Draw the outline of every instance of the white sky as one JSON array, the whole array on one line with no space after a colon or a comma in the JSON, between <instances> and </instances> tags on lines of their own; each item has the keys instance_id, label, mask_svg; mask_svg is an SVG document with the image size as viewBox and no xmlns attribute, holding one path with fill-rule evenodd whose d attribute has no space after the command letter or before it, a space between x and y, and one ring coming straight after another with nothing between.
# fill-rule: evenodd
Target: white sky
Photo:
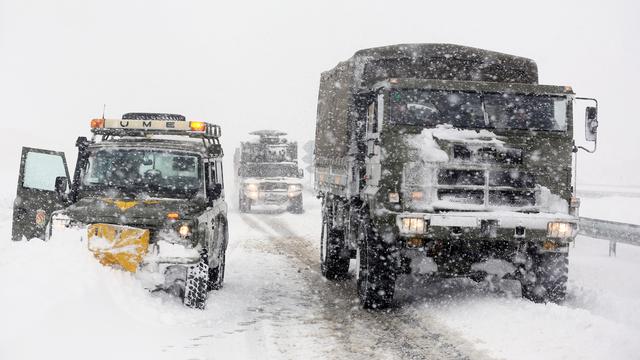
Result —
<instances>
[{"instance_id":1,"label":"white sky","mask_svg":"<svg viewBox=\"0 0 640 360\"><path fill-rule=\"evenodd\" d=\"M633 1L530 1L523 3L512 1L242 1L224 2L111 0L100 2L76 0L50 1L22 0L0 0L0 160L5 173L0 178L0 198L13 198L20 146L25 145L66 150L69 159L75 159L74 142L78 135L88 136L88 120L101 115L103 104L107 103L107 117L118 117L126 111L173 112L223 125L223 145L229 160L239 141L252 129L273 128L288 131L293 139L306 140L313 138L319 74L352 55L357 49L398 43L443 42L474 46L536 59L542 84L571 85L579 95L597 97L600 102L600 139L596 155L581 153L579 182L630 185L640 185L640 172L636 167L640 150L634 84L640 84L640 24L640 5ZM576 114L576 123L583 123L583 113Z\"/></svg>"}]
</instances>

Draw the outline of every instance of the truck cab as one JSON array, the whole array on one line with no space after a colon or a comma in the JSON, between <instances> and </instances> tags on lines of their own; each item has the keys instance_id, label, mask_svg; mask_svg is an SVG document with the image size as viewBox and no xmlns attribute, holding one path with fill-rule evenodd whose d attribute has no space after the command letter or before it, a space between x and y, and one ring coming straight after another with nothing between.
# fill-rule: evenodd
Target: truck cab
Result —
<instances>
[{"instance_id":1,"label":"truck cab","mask_svg":"<svg viewBox=\"0 0 640 360\"><path fill-rule=\"evenodd\" d=\"M92 140L82 137L77 139L78 155L73 178L70 182L64 153L23 147L13 220L12 240L39 238L47 240L57 237L75 237L87 243L88 248L102 264L136 273L151 290L164 290L180 296L188 307L204 308L208 291L222 287L224 277L225 254L228 238L227 207L225 200L222 161L223 154L219 139L221 134L219 126L197 121L188 121L181 115L169 114L127 113L120 119L91 119Z\"/></svg>"}]
</instances>

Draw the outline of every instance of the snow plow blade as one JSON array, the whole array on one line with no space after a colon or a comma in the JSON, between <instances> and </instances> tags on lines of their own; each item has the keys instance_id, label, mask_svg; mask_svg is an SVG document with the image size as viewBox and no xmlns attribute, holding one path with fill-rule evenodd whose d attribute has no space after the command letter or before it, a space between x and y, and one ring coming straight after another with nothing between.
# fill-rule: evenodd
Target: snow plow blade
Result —
<instances>
[{"instance_id":1,"label":"snow plow blade","mask_svg":"<svg viewBox=\"0 0 640 360\"><path fill-rule=\"evenodd\" d=\"M149 230L118 225L97 223L89 225L87 232L88 242L88 248L100 262L101 264L119 267L130 272L136 272L137 269L148 249L150 235Z\"/></svg>"}]
</instances>

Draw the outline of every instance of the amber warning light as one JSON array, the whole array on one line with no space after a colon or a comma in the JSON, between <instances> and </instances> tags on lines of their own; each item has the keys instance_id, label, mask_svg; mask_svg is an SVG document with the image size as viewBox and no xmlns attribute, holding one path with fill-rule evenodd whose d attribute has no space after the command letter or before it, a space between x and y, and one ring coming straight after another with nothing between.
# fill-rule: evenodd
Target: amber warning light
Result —
<instances>
[{"instance_id":1,"label":"amber warning light","mask_svg":"<svg viewBox=\"0 0 640 360\"><path fill-rule=\"evenodd\" d=\"M92 119L90 125L92 129L95 128L100 128L104 127L104 119Z\"/></svg>"},{"instance_id":2,"label":"amber warning light","mask_svg":"<svg viewBox=\"0 0 640 360\"><path fill-rule=\"evenodd\" d=\"M191 131L193 131L204 132L206 129L206 122L192 121L190 123L190 127Z\"/></svg>"}]
</instances>

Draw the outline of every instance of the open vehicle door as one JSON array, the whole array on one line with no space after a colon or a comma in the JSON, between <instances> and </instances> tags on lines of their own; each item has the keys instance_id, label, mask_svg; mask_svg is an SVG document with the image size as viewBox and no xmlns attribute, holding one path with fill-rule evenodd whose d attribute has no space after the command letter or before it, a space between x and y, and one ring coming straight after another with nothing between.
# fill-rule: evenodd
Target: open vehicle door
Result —
<instances>
[{"instance_id":1,"label":"open vehicle door","mask_svg":"<svg viewBox=\"0 0 640 360\"><path fill-rule=\"evenodd\" d=\"M69 174L64 153L46 150L23 147L21 157L20 170L17 187L17 193L13 209L12 240L19 241L24 237L28 239L37 237L44 239L44 232L46 224L50 218L52 212L64 207L64 195L69 187Z\"/></svg>"}]
</instances>

